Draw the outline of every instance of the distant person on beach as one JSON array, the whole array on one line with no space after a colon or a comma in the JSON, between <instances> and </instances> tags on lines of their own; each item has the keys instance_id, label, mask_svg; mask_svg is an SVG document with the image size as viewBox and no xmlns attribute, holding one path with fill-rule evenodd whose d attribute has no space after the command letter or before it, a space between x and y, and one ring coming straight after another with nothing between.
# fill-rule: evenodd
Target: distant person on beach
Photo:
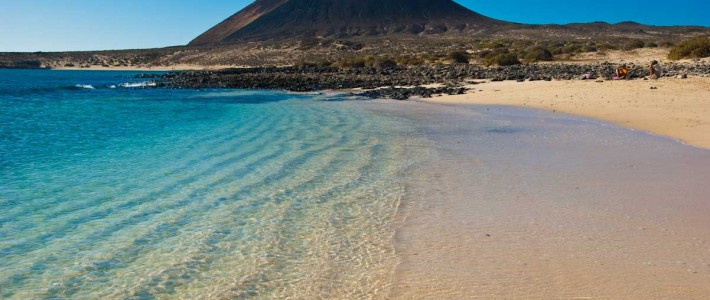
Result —
<instances>
[{"instance_id":1,"label":"distant person on beach","mask_svg":"<svg viewBox=\"0 0 710 300\"><path fill-rule=\"evenodd\" d=\"M592 73L590 72L582 74L579 78L581 80L592 80L596 78L596 76Z\"/></svg>"},{"instance_id":2,"label":"distant person on beach","mask_svg":"<svg viewBox=\"0 0 710 300\"><path fill-rule=\"evenodd\" d=\"M624 64L616 70L615 77L617 79L628 79L629 71L628 67Z\"/></svg>"},{"instance_id":3,"label":"distant person on beach","mask_svg":"<svg viewBox=\"0 0 710 300\"><path fill-rule=\"evenodd\" d=\"M655 60L651 62L650 69L650 78L653 79L657 79L661 77L663 73L663 70L658 61Z\"/></svg>"}]
</instances>

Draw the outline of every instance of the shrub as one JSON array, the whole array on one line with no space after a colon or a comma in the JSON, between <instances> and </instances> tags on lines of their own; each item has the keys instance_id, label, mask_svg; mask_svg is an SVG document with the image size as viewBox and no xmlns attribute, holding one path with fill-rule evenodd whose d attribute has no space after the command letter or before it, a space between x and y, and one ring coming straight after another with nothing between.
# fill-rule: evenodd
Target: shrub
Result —
<instances>
[{"instance_id":1,"label":"shrub","mask_svg":"<svg viewBox=\"0 0 710 300\"><path fill-rule=\"evenodd\" d=\"M489 57L484 60L484 65L489 66L493 65L504 66L517 65L521 63L518 58L516 54L512 53L499 53Z\"/></svg>"},{"instance_id":2,"label":"shrub","mask_svg":"<svg viewBox=\"0 0 710 300\"><path fill-rule=\"evenodd\" d=\"M512 42L511 41L509 48L523 49L528 48L535 45L535 43L531 40L516 40Z\"/></svg>"},{"instance_id":3,"label":"shrub","mask_svg":"<svg viewBox=\"0 0 710 300\"><path fill-rule=\"evenodd\" d=\"M375 61L374 67L379 68L389 68L396 67L397 65L397 63L393 60L389 58L385 57L384 58L380 58Z\"/></svg>"},{"instance_id":4,"label":"shrub","mask_svg":"<svg viewBox=\"0 0 710 300\"><path fill-rule=\"evenodd\" d=\"M590 52L597 52L598 50L596 46L592 45L587 45L583 47L582 51L585 52L589 53Z\"/></svg>"},{"instance_id":5,"label":"shrub","mask_svg":"<svg viewBox=\"0 0 710 300\"><path fill-rule=\"evenodd\" d=\"M551 51L544 47L540 46L536 46L527 50L525 55L523 57L526 61L530 62L545 61L551 61L554 57Z\"/></svg>"},{"instance_id":6,"label":"shrub","mask_svg":"<svg viewBox=\"0 0 710 300\"><path fill-rule=\"evenodd\" d=\"M318 67L331 67L334 63L332 61L326 60L320 60L322 61L318 61L317 64Z\"/></svg>"},{"instance_id":7,"label":"shrub","mask_svg":"<svg viewBox=\"0 0 710 300\"><path fill-rule=\"evenodd\" d=\"M348 68L363 68L366 66L366 62L364 58L346 57L348 58L343 58L339 63L340 68L341 67Z\"/></svg>"},{"instance_id":8,"label":"shrub","mask_svg":"<svg viewBox=\"0 0 710 300\"><path fill-rule=\"evenodd\" d=\"M644 43L643 41L637 40L626 41L622 46L622 49L626 51L634 50L636 49L643 48L645 44Z\"/></svg>"},{"instance_id":9,"label":"shrub","mask_svg":"<svg viewBox=\"0 0 710 300\"><path fill-rule=\"evenodd\" d=\"M618 46L610 43L606 43L601 45L600 45L596 48L599 50L597 51L619 50Z\"/></svg>"},{"instance_id":10,"label":"shrub","mask_svg":"<svg viewBox=\"0 0 710 300\"><path fill-rule=\"evenodd\" d=\"M699 58L710 57L710 38L704 38L696 38L679 43L672 48L668 56L668 58L673 60L677 60L685 58Z\"/></svg>"},{"instance_id":11,"label":"shrub","mask_svg":"<svg viewBox=\"0 0 710 300\"><path fill-rule=\"evenodd\" d=\"M562 54L574 54L582 52L582 46L577 44L571 44L566 46L561 49Z\"/></svg>"},{"instance_id":12,"label":"shrub","mask_svg":"<svg viewBox=\"0 0 710 300\"><path fill-rule=\"evenodd\" d=\"M401 56L396 58L396 63L399 65L408 65L413 66L420 65L424 64L424 59L419 57L413 56Z\"/></svg>"},{"instance_id":13,"label":"shrub","mask_svg":"<svg viewBox=\"0 0 710 300\"><path fill-rule=\"evenodd\" d=\"M563 54L562 47L553 47L549 48L549 49L553 55L558 55Z\"/></svg>"},{"instance_id":14,"label":"shrub","mask_svg":"<svg viewBox=\"0 0 710 300\"><path fill-rule=\"evenodd\" d=\"M463 51L453 51L448 54L448 58L450 59L452 63L457 63L468 64L469 62L469 55L467 52Z\"/></svg>"},{"instance_id":15,"label":"shrub","mask_svg":"<svg viewBox=\"0 0 710 300\"><path fill-rule=\"evenodd\" d=\"M377 59L378 58L372 55L367 55L363 58L364 64L364 65L370 67L374 67L376 63Z\"/></svg>"},{"instance_id":16,"label":"shrub","mask_svg":"<svg viewBox=\"0 0 710 300\"><path fill-rule=\"evenodd\" d=\"M492 50L484 50L480 52L479 51L478 56L479 58L484 59L494 54Z\"/></svg>"},{"instance_id":17,"label":"shrub","mask_svg":"<svg viewBox=\"0 0 710 300\"><path fill-rule=\"evenodd\" d=\"M507 45L501 41L489 41L481 44L481 47L486 48L506 48L509 46L509 42L508 45Z\"/></svg>"},{"instance_id":18,"label":"shrub","mask_svg":"<svg viewBox=\"0 0 710 300\"><path fill-rule=\"evenodd\" d=\"M657 48L658 46L658 44L654 42L650 41L651 42L647 42L645 45L646 48Z\"/></svg>"},{"instance_id":19,"label":"shrub","mask_svg":"<svg viewBox=\"0 0 710 300\"><path fill-rule=\"evenodd\" d=\"M509 53L509 50L506 48L498 48L494 49L487 49L482 51L478 53L478 57L481 59L484 59L489 58L500 53Z\"/></svg>"},{"instance_id":20,"label":"shrub","mask_svg":"<svg viewBox=\"0 0 710 300\"><path fill-rule=\"evenodd\" d=\"M435 62L438 58L434 55L426 53L422 54L417 57L422 60L423 63L431 63Z\"/></svg>"}]
</instances>

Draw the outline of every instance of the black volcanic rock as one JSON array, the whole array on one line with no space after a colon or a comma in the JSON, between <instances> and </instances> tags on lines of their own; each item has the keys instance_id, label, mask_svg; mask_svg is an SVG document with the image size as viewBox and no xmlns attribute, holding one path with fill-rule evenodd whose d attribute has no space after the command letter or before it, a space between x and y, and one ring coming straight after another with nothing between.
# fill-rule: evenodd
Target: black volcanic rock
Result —
<instances>
[{"instance_id":1,"label":"black volcanic rock","mask_svg":"<svg viewBox=\"0 0 710 300\"><path fill-rule=\"evenodd\" d=\"M407 34L432 34L481 30L507 23L486 17L469 10L451 0L257 0L246 8L209 30L191 42L190 46L226 43L253 40L275 40L293 38L322 37L335 37L340 38L358 36L373 36L402 33Z\"/></svg>"},{"instance_id":2,"label":"black volcanic rock","mask_svg":"<svg viewBox=\"0 0 710 300\"><path fill-rule=\"evenodd\" d=\"M473 84L482 79L494 81L512 80L520 82L527 81L575 80L582 78L594 78L600 80L611 80L611 76L618 65L610 63L593 63L591 64L536 64L501 67L486 67L468 64L417 66L411 67L393 66L377 68L368 67L356 68L319 67L315 66L238 68L215 71L189 71L160 74L139 75L139 78L156 78L156 87L201 89L206 88L267 89L277 89L300 92L305 92L335 89L351 89L355 88L372 89L358 95L374 98L406 99L413 96L428 97L439 94L463 94L468 90L462 87L465 83ZM710 75L710 65L703 63L669 63L664 66L664 76L671 77L706 76ZM642 78L647 75L646 65L628 64L630 69L629 79ZM421 86L436 83L443 87L429 88Z\"/></svg>"}]
</instances>

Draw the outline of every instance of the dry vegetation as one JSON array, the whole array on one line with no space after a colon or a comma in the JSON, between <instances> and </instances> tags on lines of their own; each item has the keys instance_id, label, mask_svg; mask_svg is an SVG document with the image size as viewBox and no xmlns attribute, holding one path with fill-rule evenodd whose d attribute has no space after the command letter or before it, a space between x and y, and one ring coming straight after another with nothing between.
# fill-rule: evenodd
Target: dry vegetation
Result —
<instances>
[{"instance_id":1,"label":"dry vegetation","mask_svg":"<svg viewBox=\"0 0 710 300\"><path fill-rule=\"evenodd\" d=\"M0 67L39 68L155 68L186 65L201 66L269 66L302 65L345 67L376 67L396 65L407 66L468 63L489 66L502 66L545 61L568 61L584 54L594 53L601 57L610 51L632 52L640 48L671 48L669 59L678 59L710 56L710 42L708 38L677 39L669 38L612 38L584 39L576 38L548 40L500 38L477 38L417 36L400 36L402 37L341 39L313 38L301 40L241 43L209 47L175 47L158 49L86 52L28 53L0 53Z\"/></svg>"},{"instance_id":2,"label":"dry vegetation","mask_svg":"<svg viewBox=\"0 0 710 300\"><path fill-rule=\"evenodd\" d=\"M672 47L669 54L668 58L673 60L677 60L689 58L701 58L710 57L710 38L704 37L701 37L693 39L684 41Z\"/></svg>"}]
</instances>

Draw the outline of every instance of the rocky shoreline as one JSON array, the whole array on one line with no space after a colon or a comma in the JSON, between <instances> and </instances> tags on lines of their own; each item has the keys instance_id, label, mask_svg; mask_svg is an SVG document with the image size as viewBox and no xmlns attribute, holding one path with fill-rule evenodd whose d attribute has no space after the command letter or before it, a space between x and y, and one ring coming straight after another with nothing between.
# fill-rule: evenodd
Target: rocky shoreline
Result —
<instances>
[{"instance_id":1,"label":"rocky shoreline","mask_svg":"<svg viewBox=\"0 0 710 300\"><path fill-rule=\"evenodd\" d=\"M154 79L158 87L182 89L224 88L245 89L277 89L298 92L307 92L325 90L338 90L359 88L367 90L357 95L373 98L389 98L402 100L413 96L428 97L438 94L462 94L467 91L463 86L479 80L504 81L575 80L579 79L610 80L618 64L606 63L584 64L559 63L553 64L547 63L497 67L487 67L465 64L414 66L405 67L399 66L376 68L346 68L307 66L240 68L215 71L194 71L174 72L161 75L147 74L138 76L142 78ZM702 76L710 76L710 64L699 63L673 63L664 65L664 76L669 77ZM629 79L642 79L647 73L646 66L630 65ZM438 83L442 87L422 87Z\"/></svg>"}]
</instances>

